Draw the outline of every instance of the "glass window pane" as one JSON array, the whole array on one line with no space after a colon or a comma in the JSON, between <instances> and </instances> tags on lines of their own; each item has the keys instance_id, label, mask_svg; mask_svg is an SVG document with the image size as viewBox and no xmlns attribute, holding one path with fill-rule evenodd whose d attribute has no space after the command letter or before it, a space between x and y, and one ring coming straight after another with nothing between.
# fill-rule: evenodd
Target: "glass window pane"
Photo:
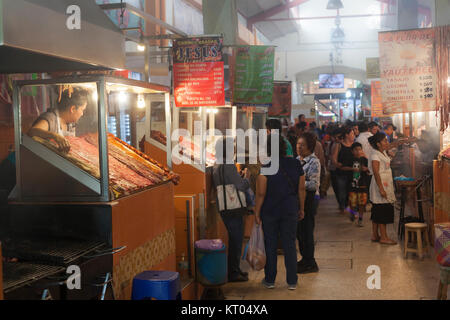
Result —
<instances>
[{"instance_id":1,"label":"glass window pane","mask_svg":"<svg viewBox=\"0 0 450 320\"><path fill-rule=\"evenodd\" d=\"M165 145L167 144L166 126L165 103L164 101L151 101L151 109L150 128L151 138Z\"/></svg>"},{"instance_id":2,"label":"glass window pane","mask_svg":"<svg viewBox=\"0 0 450 320\"><path fill-rule=\"evenodd\" d=\"M57 154L70 161L86 172L98 179L100 178L99 165L98 138L98 100L96 83L75 83L73 84L39 85L27 86L22 87L20 94L21 98L21 110L22 136L25 135L42 144Z\"/></svg>"}]
</instances>

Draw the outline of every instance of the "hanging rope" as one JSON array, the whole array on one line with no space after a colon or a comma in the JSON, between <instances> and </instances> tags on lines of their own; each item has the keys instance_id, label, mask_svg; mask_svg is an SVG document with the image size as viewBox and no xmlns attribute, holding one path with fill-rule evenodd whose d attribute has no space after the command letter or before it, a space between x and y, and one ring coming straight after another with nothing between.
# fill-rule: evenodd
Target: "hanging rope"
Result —
<instances>
[{"instance_id":1,"label":"hanging rope","mask_svg":"<svg viewBox=\"0 0 450 320\"><path fill-rule=\"evenodd\" d=\"M120 26L123 26L124 24L124 19L125 7L123 6L124 4L123 5L123 0L121 0L120 3L122 5L120 17L121 18L120 21Z\"/></svg>"}]
</instances>

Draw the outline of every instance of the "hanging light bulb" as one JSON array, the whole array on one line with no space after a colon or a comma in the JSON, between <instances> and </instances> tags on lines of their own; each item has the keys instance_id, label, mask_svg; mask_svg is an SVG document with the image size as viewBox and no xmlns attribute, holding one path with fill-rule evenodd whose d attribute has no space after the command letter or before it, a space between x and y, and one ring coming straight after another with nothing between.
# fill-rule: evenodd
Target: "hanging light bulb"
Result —
<instances>
[{"instance_id":1,"label":"hanging light bulb","mask_svg":"<svg viewBox=\"0 0 450 320\"><path fill-rule=\"evenodd\" d=\"M331 10L335 10L340 9L344 7L341 1L342 0L329 0L327 5L327 9Z\"/></svg>"},{"instance_id":2,"label":"hanging light bulb","mask_svg":"<svg viewBox=\"0 0 450 320\"><path fill-rule=\"evenodd\" d=\"M139 109L141 109L145 108L146 104L145 105L145 101L142 95L140 95L139 94L138 99L137 105Z\"/></svg>"},{"instance_id":3,"label":"hanging light bulb","mask_svg":"<svg viewBox=\"0 0 450 320\"><path fill-rule=\"evenodd\" d=\"M345 38L345 34L343 30L338 26L333 32L332 35L332 39L336 40L340 40L344 38Z\"/></svg>"},{"instance_id":4,"label":"hanging light bulb","mask_svg":"<svg viewBox=\"0 0 450 320\"><path fill-rule=\"evenodd\" d=\"M119 102L123 103L126 102L127 97L124 91L121 91L118 96Z\"/></svg>"}]
</instances>

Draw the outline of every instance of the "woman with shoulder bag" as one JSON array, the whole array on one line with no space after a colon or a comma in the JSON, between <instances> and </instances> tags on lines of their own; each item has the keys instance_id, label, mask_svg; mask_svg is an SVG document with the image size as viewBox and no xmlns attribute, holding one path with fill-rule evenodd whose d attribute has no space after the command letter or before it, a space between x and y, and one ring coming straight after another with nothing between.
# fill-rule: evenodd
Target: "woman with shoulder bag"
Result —
<instances>
[{"instance_id":1,"label":"woman with shoulder bag","mask_svg":"<svg viewBox=\"0 0 450 320\"><path fill-rule=\"evenodd\" d=\"M280 135L277 140L279 144L279 167L277 173L273 175L259 175L257 179L257 187L255 213L255 219L257 224L262 224L264 235L264 241L266 254L265 277L262 281L263 286L269 289L274 288L275 280L277 272L277 252L278 236L280 234L285 258L286 278L289 290L295 290L297 283L297 264L296 241L297 221L304 218L305 180L302 168L298 160L286 156L286 144ZM272 156L271 138L268 138L267 145L267 154L274 160Z\"/></svg>"},{"instance_id":2,"label":"woman with shoulder bag","mask_svg":"<svg viewBox=\"0 0 450 320\"><path fill-rule=\"evenodd\" d=\"M243 217L247 212L246 201L244 192L250 187L250 172L245 168L243 172L243 178L239 173L235 163L226 164L227 157L226 148L227 144L234 146L234 138L221 138L216 144L216 158L223 156L223 164L216 163L213 168L213 179L214 185L217 191L217 205L222 219L227 230L229 242L228 245L228 282L237 282L248 281L248 273L241 271L240 266L240 259L244 234L244 224ZM231 159L235 159L229 155Z\"/></svg>"}]
</instances>

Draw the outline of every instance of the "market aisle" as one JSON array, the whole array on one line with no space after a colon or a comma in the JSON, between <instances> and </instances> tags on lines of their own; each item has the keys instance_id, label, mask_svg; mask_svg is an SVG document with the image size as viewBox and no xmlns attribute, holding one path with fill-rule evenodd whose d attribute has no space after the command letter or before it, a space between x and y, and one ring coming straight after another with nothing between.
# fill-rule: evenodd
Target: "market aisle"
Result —
<instances>
[{"instance_id":1,"label":"market aisle","mask_svg":"<svg viewBox=\"0 0 450 320\"><path fill-rule=\"evenodd\" d=\"M333 195L329 194L327 199L321 200L316 221L316 258L320 271L314 274L299 275L299 282L296 291L288 291L285 279L284 256L278 255L278 271L275 289L265 289L260 283L264 275L263 270L257 272L249 270L247 262L242 262L242 269L249 272L249 282L243 283L228 283L222 288L227 299L243 299L247 300L274 299L291 299L295 300L316 299L435 299L439 278L439 268L434 256L434 248L429 251L429 256L420 261L416 256L409 254L408 259L404 260L401 245L389 246L370 242L371 231L370 212L364 218L364 227L358 227L350 222L347 216L338 215L336 201ZM379 266L381 271L381 289L368 290L366 283L371 274L366 273L367 267L373 265ZM388 233L392 239L397 239L396 232L393 226L388 226Z\"/></svg>"}]
</instances>

